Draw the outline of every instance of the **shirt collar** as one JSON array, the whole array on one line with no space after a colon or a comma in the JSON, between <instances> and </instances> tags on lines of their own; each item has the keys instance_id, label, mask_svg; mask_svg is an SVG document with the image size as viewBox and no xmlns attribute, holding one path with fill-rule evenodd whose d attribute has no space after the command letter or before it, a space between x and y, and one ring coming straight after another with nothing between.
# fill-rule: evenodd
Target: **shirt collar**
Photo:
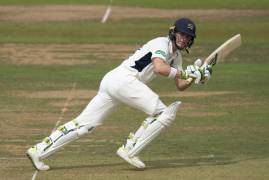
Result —
<instances>
[{"instance_id":1,"label":"shirt collar","mask_svg":"<svg viewBox=\"0 0 269 180\"><path fill-rule=\"evenodd\" d=\"M168 44L169 54L173 55L171 56L176 56L174 55L178 56L179 53L180 55L180 50L177 49L174 54L173 51L172 41L169 39Z\"/></svg>"},{"instance_id":2,"label":"shirt collar","mask_svg":"<svg viewBox=\"0 0 269 180\"><path fill-rule=\"evenodd\" d=\"M172 42L169 38L168 45L169 53L172 54L173 54Z\"/></svg>"}]
</instances>

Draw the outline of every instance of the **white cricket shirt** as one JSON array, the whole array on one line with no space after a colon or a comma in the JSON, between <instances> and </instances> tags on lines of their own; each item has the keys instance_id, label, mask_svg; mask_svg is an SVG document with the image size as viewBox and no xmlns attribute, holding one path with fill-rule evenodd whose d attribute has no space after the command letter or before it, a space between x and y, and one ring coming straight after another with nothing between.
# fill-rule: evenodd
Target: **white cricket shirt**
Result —
<instances>
[{"instance_id":1,"label":"white cricket shirt","mask_svg":"<svg viewBox=\"0 0 269 180\"><path fill-rule=\"evenodd\" d=\"M136 70L139 80L145 83L147 83L153 79L156 75L153 70L154 69L152 59L156 57L158 57L164 60L164 62L175 68L179 70L182 70L182 56L179 50L174 53L173 54L172 48L172 44L171 40L167 37L160 37L153 39L148 42L140 48L138 50L122 63L122 66L132 71Z\"/></svg>"}]
</instances>

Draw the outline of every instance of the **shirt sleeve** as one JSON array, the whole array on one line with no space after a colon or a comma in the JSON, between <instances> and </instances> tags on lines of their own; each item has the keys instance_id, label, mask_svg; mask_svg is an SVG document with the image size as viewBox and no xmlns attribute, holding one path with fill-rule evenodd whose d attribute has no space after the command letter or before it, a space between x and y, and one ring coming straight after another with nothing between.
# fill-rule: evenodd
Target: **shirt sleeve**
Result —
<instances>
[{"instance_id":1,"label":"shirt sleeve","mask_svg":"<svg viewBox=\"0 0 269 180\"><path fill-rule=\"evenodd\" d=\"M153 40L149 42L149 47L150 51L152 54L151 59L158 57L159 58L164 59L162 60L167 61L168 53L168 46L166 42L160 39L153 39Z\"/></svg>"}]
</instances>

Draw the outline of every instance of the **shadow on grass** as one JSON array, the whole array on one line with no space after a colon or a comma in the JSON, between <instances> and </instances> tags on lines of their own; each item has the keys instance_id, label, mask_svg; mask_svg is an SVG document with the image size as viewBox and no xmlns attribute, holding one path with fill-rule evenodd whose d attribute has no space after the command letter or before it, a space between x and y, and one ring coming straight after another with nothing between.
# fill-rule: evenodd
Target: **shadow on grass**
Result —
<instances>
[{"instance_id":1,"label":"shadow on grass","mask_svg":"<svg viewBox=\"0 0 269 180\"><path fill-rule=\"evenodd\" d=\"M156 160L144 162L147 164L147 168L145 169L155 169L174 168L186 167L203 166L212 166L221 165L234 164L240 162L238 161L230 159L232 158L222 157L217 157L213 158L196 158L176 159L160 160Z\"/></svg>"},{"instance_id":2,"label":"shadow on grass","mask_svg":"<svg viewBox=\"0 0 269 180\"><path fill-rule=\"evenodd\" d=\"M147 167L141 170L149 170L159 169L188 167L201 166L209 166L224 165L233 164L237 163L243 160L232 160L231 158L219 157L220 158L217 157L213 158L201 158L177 159L157 160L149 161L145 161L145 165L146 163ZM133 171L142 171L140 170L142 169L137 169L132 167L127 163L123 162L121 163L113 163L85 165L68 166L60 167L52 167L53 170L74 169L88 168L92 169L97 168L103 168L101 167L108 168L112 168L120 166L128 167L126 168L122 168L122 170Z\"/></svg>"},{"instance_id":3,"label":"shadow on grass","mask_svg":"<svg viewBox=\"0 0 269 180\"><path fill-rule=\"evenodd\" d=\"M106 163L102 164L94 164L84 165L68 166L56 167L52 167L52 170L57 170L70 169L74 169L89 168L91 169L103 167L106 168L121 166L125 165L127 164L123 162L121 163L112 163L106 164L108 163L104 164Z\"/></svg>"}]
</instances>

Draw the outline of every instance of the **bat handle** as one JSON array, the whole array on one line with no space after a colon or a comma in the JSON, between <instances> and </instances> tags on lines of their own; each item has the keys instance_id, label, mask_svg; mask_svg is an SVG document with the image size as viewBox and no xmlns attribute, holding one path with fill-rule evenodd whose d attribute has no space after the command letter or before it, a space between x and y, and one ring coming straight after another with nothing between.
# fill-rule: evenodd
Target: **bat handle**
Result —
<instances>
[{"instance_id":1,"label":"bat handle","mask_svg":"<svg viewBox=\"0 0 269 180\"><path fill-rule=\"evenodd\" d=\"M188 84L192 83L195 79L191 77L186 80L188 83ZM200 68L202 69L208 65L207 63L203 63L202 67L201 65Z\"/></svg>"}]
</instances>

